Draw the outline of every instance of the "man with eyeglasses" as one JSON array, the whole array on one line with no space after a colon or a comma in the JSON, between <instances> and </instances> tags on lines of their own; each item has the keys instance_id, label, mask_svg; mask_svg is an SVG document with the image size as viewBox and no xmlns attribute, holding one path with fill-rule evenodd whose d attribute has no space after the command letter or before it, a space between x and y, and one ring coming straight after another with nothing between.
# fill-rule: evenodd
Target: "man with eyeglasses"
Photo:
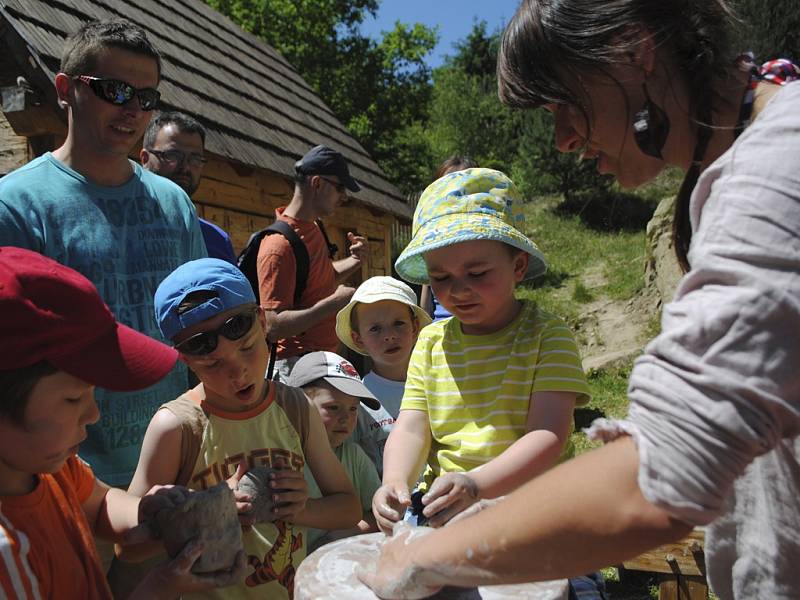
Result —
<instances>
[{"instance_id":1,"label":"man with eyeglasses","mask_svg":"<svg viewBox=\"0 0 800 600\"><path fill-rule=\"evenodd\" d=\"M207 256L193 204L183 190L172 182L148 171L128 158L147 125L159 100L160 56L141 28L123 20L87 23L67 39L55 84L59 106L67 112L68 134L62 146L38 158L0 180L0 245L19 246L42 253L76 270L92 281L119 321L156 339L163 339L155 322L153 294L160 281L184 262ZM96 389L96 400L103 416L97 424L87 427L87 439L80 445L80 453L101 480L119 487L127 487L134 473L147 424L160 404L184 392L187 379L186 366L180 363L159 383L142 391L117 393Z\"/></svg>"},{"instance_id":2,"label":"man with eyeglasses","mask_svg":"<svg viewBox=\"0 0 800 600\"><path fill-rule=\"evenodd\" d=\"M293 366L302 355L316 351L338 351L339 343L335 330L335 314L350 301L355 289L345 283L349 276L359 269L368 256L368 247L364 237L348 232L348 257L335 261L331 258L324 233L320 228L320 219L331 216L347 199L347 190L358 192L360 187L350 174L346 159L337 150L321 145L313 148L295 164L295 184L293 196L289 204L276 210L276 219L287 222L305 244L309 258L307 282L298 303L294 301L297 270L297 261L290 242L283 235L266 235L259 246L257 266L261 306L271 313L270 342L277 342L277 354L274 369L275 379L285 382Z\"/></svg>"},{"instance_id":3,"label":"man with eyeglasses","mask_svg":"<svg viewBox=\"0 0 800 600\"><path fill-rule=\"evenodd\" d=\"M160 112L151 120L144 133L143 146L139 156L142 166L146 169L171 180L181 187L191 199L198 188L205 163L204 150L206 131L202 124L189 115L175 111ZM199 222L209 257L223 259L236 265L236 258L229 235L223 229L212 223L201 218Z\"/></svg>"}]
</instances>

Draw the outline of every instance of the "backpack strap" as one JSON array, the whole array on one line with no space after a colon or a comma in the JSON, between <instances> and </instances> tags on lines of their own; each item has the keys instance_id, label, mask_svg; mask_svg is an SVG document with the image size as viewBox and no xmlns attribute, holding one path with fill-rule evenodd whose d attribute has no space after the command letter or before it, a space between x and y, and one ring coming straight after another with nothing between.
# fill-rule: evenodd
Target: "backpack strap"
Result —
<instances>
[{"instance_id":1,"label":"backpack strap","mask_svg":"<svg viewBox=\"0 0 800 600\"><path fill-rule=\"evenodd\" d=\"M309 417L310 404L306 395L300 388L292 387L273 381L272 383L275 387L275 395L274 400L282 409L299 435L304 454L306 454L307 445L310 428L310 415Z\"/></svg>"},{"instance_id":2,"label":"backpack strap","mask_svg":"<svg viewBox=\"0 0 800 600\"><path fill-rule=\"evenodd\" d=\"M294 230L287 222L277 219L271 225L252 234L243 250L238 256L237 263L240 269L251 284L258 304L260 304L260 291L257 270L257 260L261 243L265 235L280 234L288 241L293 251L296 262L295 288L293 303L297 306L307 285L310 262L308 251L304 243Z\"/></svg>"},{"instance_id":3,"label":"backpack strap","mask_svg":"<svg viewBox=\"0 0 800 600\"><path fill-rule=\"evenodd\" d=\"M172 401L164 404L159 408L168 410L179 419L182 436L181 439L180 460L179 468L175 484L186 486L190 480L199 455L204 431L209 419L201 407L199 400L192 390L191 390Z\"/></svg>"},{"instance_id":4,"label":"backpack strap","mask_svg":"<svg viewBox=\"0 0 800 600\"><path fill-rule=\"evenodd\" d=\"M322 234L326 244L327 250L328 248L329 257L332 261L334 259L338 251L338 246L330 241L323 223L319 218L315 222L319 228Z\"/></svg>"}]
</instances>

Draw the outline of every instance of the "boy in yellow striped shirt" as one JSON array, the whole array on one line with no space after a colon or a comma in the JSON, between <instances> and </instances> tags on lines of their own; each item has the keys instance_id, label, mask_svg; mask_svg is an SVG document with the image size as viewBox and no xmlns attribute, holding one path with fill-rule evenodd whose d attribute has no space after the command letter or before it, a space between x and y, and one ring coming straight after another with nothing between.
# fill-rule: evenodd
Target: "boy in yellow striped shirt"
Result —
<instances>
[{"instance_id":1,"label":"boy in yellow striped shirt","mask_svg":"<svg viewBox=\"0 0 800 600\"><path fill-rule=\"evenodd\" d=\"M573 408L590 398L574 336L562 320L540 310L535 303L516 299L514 293L517 282L543 274L547 265L537 246L520 231L524 224L520 195L512 181L496 170L468 169L441 177L425 190L415 211L412 240L395 263L399 275L412 283L429 283L443 306L454 316L422 329L411 359L399 418L385 445L383 484L373 497L373 511L382 530L389 532L411 504L410 489L425 466L420 511L432 527L439 527L479 500L501 497L555 464L565 452L572 425Z\"/></svg>"}]
</instances>

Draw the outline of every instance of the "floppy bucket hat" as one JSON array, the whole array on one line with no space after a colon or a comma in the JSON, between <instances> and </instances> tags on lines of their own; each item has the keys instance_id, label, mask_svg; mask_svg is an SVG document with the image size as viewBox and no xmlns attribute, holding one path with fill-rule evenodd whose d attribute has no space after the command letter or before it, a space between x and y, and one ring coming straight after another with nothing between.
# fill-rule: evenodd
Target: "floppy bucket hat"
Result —
<instances>
[{"instance_id":1,"label":"floppy bucket hat","mask_svg":"<svg viewBox=\"0 0 800 600\"><path fill-rule=\"evenodd\" d=\"M431 318L422 308L417 305L417 298L415 292L406 284L389 276L374 276L363 282L357 289L349 303L336 314L336 333L341 342L351 349L361 354L367 354L353 343L352 336L351 315L355 307L359 303L369 304L386 300L391 300L408 305L414 313L421 328L431 323Z\"/></svg>"},{"instance_id":2,"label":"floppy bucket hat","mask_svg":"<svg viewBox=\"0 0 800 600\"><path fill-rule=\"evenodd\" d=\"M1 247L0 252L0 311L3 315L3 341L0 345L0 368L4 370L20 369L45 360L57 368L86 382L112 391L132 391L148 387L156 383L171 371L178 357L174 349L118 322L91 282L78 272L38 253L14 247Z\"/></svg>"},{"instance_id":3,"label":"floppy bucket hat","mask_svg":"<svg viewBox=\"0 0 800 600\"><path fill-rule=\"evenodd\" d=\"M357 371L351 363L336 353L324 351L316 351L305 355L298 360L292 370L286 383L291 387L301 387L319 379L322 379L340 391L352 396L360 398L361 402L370 409L377 410L381 408L381 404L364 384Z\"/></svg>"},{"instance_id":4,"label":"floppy bucket hat","mask_svg":"<svg viewBox=\"0 0 800 600\"><path fill-rule=\"evenodd\" d=\"M426 252L458 243L477 240L493 240L503 242L528 253L531 258L524 278L529 279L543 274L547 267L545 258L533 241L522 233L525 222L521 196L515 184L502 172L483 168L472 168L448 174L429 185L422 194L414 214L411 241L396 260L395 266L399 275L407 281L419 284L430 283L423 256Z\"/></svg>"},{"instance_id":5,"label":"floppy bucket hat","mask_svg":"<svg viewBox=\"0 0 800 600\"><path fill-rule=\"evenodd\" d=\"M155 294L155 314L158 325L165 338L172 339L180 332L201 322L214 317L225 311L247 304L256 304L256 298L250 283L239 268L224 260L213 258L204 258L185 263L168 275L159 285ZM185 312L178 309L188 294L197 291L215 292L215 297Z\"/></svg>"}]
</instances>

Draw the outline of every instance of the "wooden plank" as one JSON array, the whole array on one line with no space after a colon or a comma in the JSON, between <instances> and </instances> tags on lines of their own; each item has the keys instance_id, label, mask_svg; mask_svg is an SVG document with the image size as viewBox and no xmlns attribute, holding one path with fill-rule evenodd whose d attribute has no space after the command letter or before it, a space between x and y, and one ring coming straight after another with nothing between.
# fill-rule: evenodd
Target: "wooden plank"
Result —
<instances>
[{"instance_id":1,"label":"wooden plank","mask_svg":"<svg viewBox=\"0 0 800 600\"><path fill-rule=\"evenodd\" d=\"M689 536L675 543L667 544L661 546L623 563L625 569L677 575L701 576L705 578L706 573L703 548L704 544L704 531L696 528Z\"/></svg>"},{"instance_id":2,"label":"wooden plank","mask_svg":"<svg viewBox=\"0 0 800 600\"><path fill-rule=\"evenodd\" d=\"M659 600L707 600L709 589L704 577L667 575L663 574L659 578Z\"/></svg>"},{"instance_id":3,"label":"wooden plank","mask_svg":"<svg viewBox=\"0 0 800 600\"><path fill-rule=\"evenodd\" d=\"M28 149L27 138L16 134L2 112L0 112L0 177L22 166L28 162Z\"/></svg>"}]
</instances>

